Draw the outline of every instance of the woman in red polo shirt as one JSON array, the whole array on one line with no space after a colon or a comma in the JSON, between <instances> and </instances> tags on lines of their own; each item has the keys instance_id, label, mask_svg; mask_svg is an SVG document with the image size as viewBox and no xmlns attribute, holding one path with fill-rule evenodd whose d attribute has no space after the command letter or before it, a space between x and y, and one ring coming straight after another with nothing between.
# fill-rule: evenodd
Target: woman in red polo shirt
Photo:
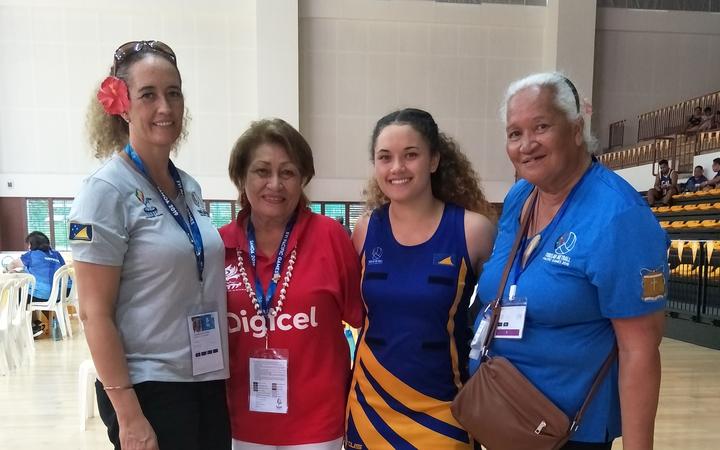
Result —
<instances>
[{"instance_id":1,"label":"woman in red polo shirt","mask_svg":"<svg viewBox=\"0 0 720 450\"><path fill-rule=\"evenodd\" d=\"M230 157L229 175L239 191L242 210L235 221L219 230L226 246L225 267L228 296L229 343L231 379L227 383L234 449L283 449L301 446L305 450L341 449L344 425L344 412L350 374L349 353L342 322L361 327L364 311L359 290L360 270L358 257L344 228L334 219L312 213L302 189L314 175L313 159L310 147L297 130L279 118L254 122L235 144Z\"/></svg>"}]
</instances>

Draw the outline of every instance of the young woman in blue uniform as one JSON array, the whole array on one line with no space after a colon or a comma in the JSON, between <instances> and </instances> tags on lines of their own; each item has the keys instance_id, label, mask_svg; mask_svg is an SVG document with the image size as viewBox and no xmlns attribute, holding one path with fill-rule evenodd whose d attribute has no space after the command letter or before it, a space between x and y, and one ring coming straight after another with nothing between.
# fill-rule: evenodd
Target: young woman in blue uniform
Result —
<instances>
[{"instance_id":1,"label":"young woman in blue uniform","mask_svg":"<svg viewBox=\"0 0 720 450\"><path fill-rule=\"evenodd\" d=\"M450 138L441 133L431 115L419 109L405 109L388 115L379 120L373 132L371 154L374 166L374 176L368 189L368 205L375 210L358 220L353 237L354 244L361 257L363 268L362 291L368 316L357 349L353 379L349 396L345 447L349 449L408 448L471 449L473 442L449 412L450 403L467 377L468 305L482 263L489 257L495 233L493 209L485 199L469 162Z\"/></svg>"}]
</instances>

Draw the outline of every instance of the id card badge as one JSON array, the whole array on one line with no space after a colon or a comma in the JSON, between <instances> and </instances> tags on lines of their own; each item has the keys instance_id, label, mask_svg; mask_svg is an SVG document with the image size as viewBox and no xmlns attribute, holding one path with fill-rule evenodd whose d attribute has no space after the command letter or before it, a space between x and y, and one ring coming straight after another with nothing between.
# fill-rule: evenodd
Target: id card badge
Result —
<instances>
[{"instance_id":1,"label":"id card badge","mask_svg":"<svg viewBox=\"0 0 720 450\"><path fill-rule=\"evenodd\" d=\"M217 312L206 313L188 316L188 322L192 359L193 376L224 369L224 360L222 350L218 316Z\"/></svg>"},{"instance_id":2,"label":"id card badge","mask_svg":"<svg viewBox=\"0 0 720 450\"><path fill-rule=\"evenodd\" d=\"M286 414L288 410L288 371L289 351L285 349L277 349L272 348L253 351L249 359L249 410L256 412Z\"/></svg>"},{"instance_id":3,"label":"id card badge","mask_svg":"<svg viewBox=\"0 0 720 450\"><path fill-rule=\"evenodd\" d=\"M494 338L501 339L521 339L523 335L527 305L527 299L524 297L515 297L511 300L503 299L501 303L501 309Z\"/></svg>"},{"instance_id":4,"label":"id card badge","mask_svg":"<svg viewBox=\"0 0 720 450\"><path fill-rule=\"evenodd\" d=\"M483 345L489 332L492 313L490 310L491 302L484 309L482 313L482 318L470 344L470 350L469 357L474 360L479 359L482 354L484 349Z\"/></svg>"}]
</instances>

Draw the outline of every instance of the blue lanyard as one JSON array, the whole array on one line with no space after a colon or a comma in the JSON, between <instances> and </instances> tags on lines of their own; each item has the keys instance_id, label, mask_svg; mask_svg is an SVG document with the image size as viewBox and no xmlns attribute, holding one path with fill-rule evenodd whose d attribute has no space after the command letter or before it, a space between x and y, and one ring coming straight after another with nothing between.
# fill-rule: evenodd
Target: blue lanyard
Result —
<instances>
[{"instance_id":1,"label":"blue lanyard","mask_svg":"<svg viewBox=\"0 0 720 450\"><path fill-rule=\"evenodd\" d=\"M512 286L516 286L521 275L539 253L538 249L542 247L545 242L545 238L552 236L559 223L565 214L576 192L586 179L588 174L595 163L593 159L593 161L581 178L575 185L563 203L560 209L555 215L549 225L539 233L540 237L538 244L534 248L530 249L532 253L527 258L524 265L523 263L524 255L527 250L528 242L527 236L524 236L519 250L516 254L513 264L513 279ZM534 202L529 207L528 214L534 214L535 204L537 196Z\"/></svg>"},{"instance_id":2,"label":"blue lanyard","mask_svg":"<svg viewBox=\"0 0 720 450\"><path fill-rule=\"evenodd\" d=\"M191 208L186 205L188 212L188 225L172 201L164 192L160 186L156 184L156 188L174 219L186 234L193 247L200 282L203 282L204 260L204 248L201 234L197 223L193 216ZM155 184L147 172L143 163L139 156L128 142L124 150L133 162L138 170L152 183ZM168 161L168 169L179 193L184 199L185 195L183 185L179 173L174 165L172 161Z\"/></svg>"},{"instance_id":3,"label":"blue lanyard","mask_svg":"<svg viewBox=\"0 0 720 450\"><path fill-rule=\"evenodd\" d=\"M279 280L281 276L281 271L290 234L295 224L296 215L293 215L287 224L281 241L279 247L272 278L267 289L267 294L266 296L256 268L256 240L254 226L250 217L248 219L247 231L250 262L254 272L256 296L260 304L262 315L267 316L269 313L270 303L274 294Z\"/></svg>"}]
</instances>

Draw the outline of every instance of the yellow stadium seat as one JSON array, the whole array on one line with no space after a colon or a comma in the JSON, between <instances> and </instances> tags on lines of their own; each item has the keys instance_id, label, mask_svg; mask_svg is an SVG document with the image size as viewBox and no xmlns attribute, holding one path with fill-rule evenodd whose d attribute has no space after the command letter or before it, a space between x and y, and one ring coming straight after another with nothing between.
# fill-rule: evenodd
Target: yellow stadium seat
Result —
<instances>
[{"instance_id":1,"label":"yellow stadium seat","mask_svg":"<svg viewBox=\"0 0 720 450\"><path fill-rule=\"evenodd\" d=\"M657 208L657 212L660 213L670 212L670 207L666 206L662 206Z\"/></svg>"},{"instance_id":2,"label":"yellow stadium seat","mask_svg":"<svg viewBox=\"0 0 720 450\"><path fill-rule=\"evenodd\" d=\"M701 223L701 221L697 220L690 220L685 223L686 227L691 228L698 228L702 226Z\"/></svg>"},{"instance_id":3,"label":"yellow stadium seat","mask_svg":"<svg viewBox=\"0 0 720 450\"><path fill-rule=\"evenodd\" d=\"M670 207L670 211L673 212L681 211L685 208L684 207L683 205L675 205Z\"/></svg>"},{"instance_id":4,"label":"yellow stadium seat","mask_svg":"<svg viewBox=\"0 0 720 450\"><path fill-rule=\"evenodd\" d=\"M661 227L662 228L669 228L670 224L670 222L668 221L660 221L659 224Z\"/></svg>"},{"instance_id":5,"label":"yellow stadium seat","mask_svg":"<svg viewBox=\"0 0 720 450\"><path fill-rule=\"evenodd\" d=\"M693 211L698 209L699 207L699 205L695 204L687 204L689 205L684 205L684 210L687 211Z\"/></svg>"},{"instance_id":6,"label":"yellow stadium seat","mask_svg":"<svg viewBox=\"0 0 720 450\"><path fill-rule=\"evenodd\" d=\"M714 205L710 203L703 203L697 205L700 210L706 210L713 209L714 207Z\"/></svg>"},{"instance_id":7,"label":"yellow stadium seat","mask_svg":"<svg viewBox=\"0 0 720 450\"><path fill-rule=\"evenodd\" d=\"M720 224L717 220L711 219L706 219L701 222L702 227L705 228L720 228Z\"/></svg>"},{"instance_id":8,"label":"yellow stadium seat","mask_svg":"<svg viewBox=\"0 0 720 450\"><path fill-rule=\"evenodd\" d=\"M677 229L685 228L685 222L683 221L674 221L670 223L670 228Z\"/></svg>"},{"instance_id":9,"label":"yellow stadium seat","mask_svg":"<svg viewBox=\"0 0 720 450\"><path fill-rule=\"evenodd\" d=\"M709 195L720 195L720 188L716 188L706 191L708 194Z\"/></svg>"}]
</instances>

